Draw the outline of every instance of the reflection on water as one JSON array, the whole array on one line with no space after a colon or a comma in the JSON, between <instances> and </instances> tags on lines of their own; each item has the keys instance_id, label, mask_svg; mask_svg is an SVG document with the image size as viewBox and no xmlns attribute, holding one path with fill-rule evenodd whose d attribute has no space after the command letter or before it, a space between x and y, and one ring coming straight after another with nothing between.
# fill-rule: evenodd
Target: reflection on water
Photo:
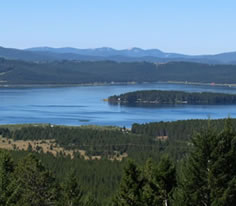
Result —
<instances>
[{"instance_id":1,"label":"reflection on water","mask_svg":"<svg viewBox=\"0 0 236 206\"><path fill-rule=\"evenodd\" d=\"M200 92L204 91L211 92L219 92L236 94L236 88L207 86L172 84L157 83L157 84L124 85L104 86L85 86L77 87L55 88L34 88L14 89L0 88L0 124L25 123L46 123L70 125L85 125L89 124L106 125L113 125L130 127L135 122L142 123L154 121L170 121L184 119L209 118L224 118L228 116L236 117L236 105L162 105L146 107L131 107L116 105L112 105L102 100L112 95L139 90L148 90L152 89L167 90L177 90L191 92Z\"/></svg>"}]
</instances>

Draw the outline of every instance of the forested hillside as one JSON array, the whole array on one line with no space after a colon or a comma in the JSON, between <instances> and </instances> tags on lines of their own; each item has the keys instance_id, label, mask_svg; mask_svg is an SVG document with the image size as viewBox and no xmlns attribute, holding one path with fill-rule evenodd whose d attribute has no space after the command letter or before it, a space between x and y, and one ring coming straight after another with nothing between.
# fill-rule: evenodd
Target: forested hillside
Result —
<instances>
[{"instance_id":1,"label":"forested hillside","mask_svg":"<svg viewBox=\"0 0 236 206\"><path fill-rule=\"evenodd\" d=\"M144 62L120 63L109 61L89 62L67 61L62 61L42 63L35 63L12 60L0 59L0 85L29 84L57 84L64 85L68 84L101 83L112 83L116 82L120 83L135 82L140 83L144 82L171 81L176 81L209 83L213 82L218 83L223 83L232 84L236 83L235 79L236 73L236 65L214 65L180 62L175 62L163 64L157 64Z\"/></svg>"},{"instance_id":2,"label":"forested hillside","mask_svg":"<svg viewBox=\"0 0 236 206\"><path fill-rule=\"evenodd\" d=\"M193 93L178 91L169 91L151 90L148 90L144 91L139 91L131 92L123 94L117 96L115 95L108 98L109 103L115 104L134 105L148 105L153 104L151 105L170 104L203 104L201 105L208 104L212 105L221 104L223 105L228 104L236 104L236 95L219 93L201 92L203 93Z\"/></svg>"},{"instance_id":3,"label":"forested hillside","mask_svg":"<svg viewBox=\"0 0 236 206\"><path fill-rule=\"evenodd\" d=\"M105 157L99 160L86 160L78 156L71 158L62 153L55 156L49 153L45 154L42 150L37 152L27 151L21 151L16 148L9 153L5 151L0 151L0 200L2 205L12 205L16 206L25 205L81 205L92 206L96 205L113 206L131 206L135 205L160 206L166 205L171 206L211 206L215 205L227 206L236 204L236 145L236 133L234 129L236 125L236 119L210 121L204 120L178 121L171 123L155 123L143 125L133 125L132 131L129 135L137 145L133 158L135 162L125 159L121 161L109 160ZM16 143L18 139L38 139L51 138L54 134L56 139L62 139L64 135L65 145L71 145L71 140L65 141L71 135L81 141L76 141L77 147L84 144L83 136L88 133L89 144L96 146L96 138L100 136L109 139L109 132L117 133L117 143L109 142L110 146L122 141L125 130L120 131L116 129L96 129L91 133L87 130L82 131L70 128L57 128L60 132L56 133L53 127L46 127L10 126L9 128L1 126L1 135L16 139L7 139ZM142 135L144 139L151 137L160 142L167 142L161 151L155 150L156 155L149 153L148 157L142 154L148 152L140 149L139 145L144 147L144 142L139 139ZM181 146L176 142L186 142ZM69 131L69 136L65 136ZM150 145L154 144L151 140Z\"/></svg>"},{"instance_id":4,"label":"forested hillside","mask_svg":"<svg viewBox=\"0 0 236 206\"><path fill-rule=\"evenodd\" d=\"M236 126L236 120L232 119L224 125L225 120L190 120L171 122L166 122L143 124L133 124L131 131L121 128L85 127L63 127L48 125L34 125L30 126L24 125L1 126L0 131L1 141L0 145L8 146L7 147L14 160L14 164L8 155L6 160L6 153L1 153L0 170L7 164L11 164L8 168L13 168L8 171L4 170L8 174L0 173L10 177L5 184L16 184L15 181L23 183L22 187L30 188L30 182L26 181L23 174L34 175L44 179L46 185L44 195L53 195L57 194L57 199L52 199L52 201L60 201L65 198L63 193L65 184L72 184L69 179L65 179L70 173L69 171L74 170L72 178L74 184L78 184L80 189L75 185L71 185L79 194L83 194L77 201L82 202L89 198L92 202L96 201L102 205L120 205L122 201L128 201L126 196L135 190L135 199L131 200L143 202L136 205L145 205L144 202L155 201L147 205L161 205L163 201L168 199L169 205L185 205L183 203L186 199L191 197L191 201L195 201L194 191L204 193L204 189L192 187L197 183L183 178L193 178L189 175L195 175L192 170L192 163L187 164L192 155L200 149L211 148L211 158L216 161L217 156L213 156L216 151L221 154L219 150L229 151L228 155L236 153L234 145L236 133L233 131ZM27 194L36 195L34 199L38 199L38 195L37 191L31 191L20 188L21 194L13 198L23 199L20 201L30 201ZM230 169L225 168L224 173L231 171L229 178L235 177L235 155L231 155L229 160L233 163L229 165ZM208 187L203 165L199 169L203 170L202 180L203 187ZM53 145L48 145L48 150L46 151L40 145L47 143L49 139L55 141ZM22 140L23 140L28 144L26 150L22 150L19 146L18 142ZM231 179L225 182L224 188L229 187L234 182L230 183ZM84 150L90 159L86 159L79 151ZM53 153L59 146L64 149L61 152ZM73 156L66 154L67 150L74 150ZM167 180L165 175L171 177L170 182L161 182ZM1 201L8 201L7 197L3 196ZM130 187L135 187L136 184L142 184L135 189ZM8 190L9 198L11 193L16 191ZM102 157L92 159L94 155ZM33 151L34 156L27 156ZM223 198L221 191L218 198ZM78 196L71 196L68 201ZM150 189L147 184L147 183L153 185ZM128 162L130 158L136 162ZM186 172L188 173L187 177L182 175ZM122 179L122 172L124 168L125 171ZM214 173L214 163L211 167ZM124 157L120 159L110 157ZM204 155L204 150L199 153ZM25 141L31 141L31 145ZM125 152L128 156L122 156ZM207 161L202 155L203 161ZM37 162L39 158L43 162ZM192 174L188 172L191 168ZM13 205L21 204L15 202ZM217 149L214 149L219 142ZM43 201L42 198L36 201ZM52 204L56 205L59 204L55 202ZM202 146L198 144L208 144ZM152 161L147 161L150 157ZM187 188L191 186L191 191ZM167 190L167 194L162 192ZM175 203L183 201L181 204ZM52 172L47 173L48 169ZM148 193L142 193L147 190ZM39 184L36 188L41 187ZM168 158L164 157L168 154ZM223 206L227 204L220 204Z\"/></svg>"}]
</instances>

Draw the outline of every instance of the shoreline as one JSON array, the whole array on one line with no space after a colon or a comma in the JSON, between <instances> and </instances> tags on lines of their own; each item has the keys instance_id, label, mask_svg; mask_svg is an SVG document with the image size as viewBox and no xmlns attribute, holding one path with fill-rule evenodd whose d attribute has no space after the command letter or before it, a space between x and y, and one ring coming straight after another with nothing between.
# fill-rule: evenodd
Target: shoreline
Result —
<instances>
[{"instance_id":1,"label":"shoreline","mask_svg":"<svg viewBox=\"0 0 236 206\"><path fill-rule=\"evenodd\" d=\"M92 83L88 83L68 84L0 84L0 88L46 88L50 87L51 88L67 87L71 87L90 86L108 86L127 85L132 85L151 84L176 84L189 85L193 85L219 87L236 87L236 83L228 84L230 83L208 83L198 82L178 81L160 81L156 82L118 82L102 83L96 82Z\"/></svg>"},{"instance_id":2,"label":"shoreline","mask_svg":"<svg viewBox=\"0 0 236 206\"><path fill-rule=\"evenodd\" d=\"M219 86L223 87L221 86L226 87L236 87L236 83L230 83L232 84L226 83L213 83L215 82L209 83L196 82L180 81L168 81L165 83L174 84L178 84L193 85L208 86Z\"/></svg>"},{"instance_id":3,"label":"shoreline","mask_svg":"<svg viewBox=\"0 0 236 206\"><path fill-rule=\"evenodd\" d=\"M58 127L75 128L79 128L83 129L84 128L106 130L113 130L122 129L125 126L111 125L98 125L94 124L78 125L77 125L57 124L48 122L49 123L37 123L31 122L33 123L0 123L0 129L3 128L15 129L27 127L31 126L34 127ZM158 123L163 122L167 123L171 123L183 121L187 122L188 121L198 120L201 121L211 121L224 120L228 119L228 118L232 120L236 120L236 118L228 116L220 118L209 118L211 117L205 118L195 118L185 119L161 121L151 121L143 123L139 123L133 122L133 124L129 127L125 127L126 130L131 131L132 125L135 124L143 124Z\"/></svg>"},{"instance_id":4,"label":"shoreline","mask_svg":"<svg viewBox=\"0 0 236 206\"><path fill-rule=\"evenodd\" d=\"M126 85L130 85L141 84L143 83L131 82L124 82L100 83L94 82L96 83L87 83L69 84L3 84L5 85L0 84L0 88L44 88L53 87L57 88L58 87L72 87L89 86L105 86Z\"/></svg>"}]
</instances>

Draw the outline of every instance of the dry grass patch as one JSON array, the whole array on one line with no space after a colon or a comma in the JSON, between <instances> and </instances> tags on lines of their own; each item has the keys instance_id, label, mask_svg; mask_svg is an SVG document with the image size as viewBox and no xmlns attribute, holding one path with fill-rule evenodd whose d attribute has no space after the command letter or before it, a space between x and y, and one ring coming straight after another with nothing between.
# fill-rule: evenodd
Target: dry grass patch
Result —
<instances>
[{"instance_id":1,"label":"dry grass patch","mask_svg":"<svg viewBox=\"0 0 236 206\"><path fill-rule=\"evenodd\" d=\"M165 141L168 140L168 136L158 136L154 139L157 140Z\"/></svg>"},{"instance_id":2,"label":"dry grass patch","mask_svg":"<svg viewBox=\"0 0 236 206\"><path fill-rule=\"evenodd\" d=\"M87 155L85 150L77 150L79 149L73 150L67 150L57 145L55 139L41 140L33 140L35 141L27 140L19 140L15 141L11 139L4 138L0 136L0 149L12 150L16 150L31 151L38 152L49 153L55 156L59 154L66 156L68 156L72 159L74 158L75 153L79 153L80 157L84 158L86 160L101 160L102 156L99 155L95 156L89 156ZM128 153L120 154L118 154L118 153L114 155L109 157L108 159L112 161L116 160L121 161L125 158L128 157Z\"/></svg>"}]
</instances>

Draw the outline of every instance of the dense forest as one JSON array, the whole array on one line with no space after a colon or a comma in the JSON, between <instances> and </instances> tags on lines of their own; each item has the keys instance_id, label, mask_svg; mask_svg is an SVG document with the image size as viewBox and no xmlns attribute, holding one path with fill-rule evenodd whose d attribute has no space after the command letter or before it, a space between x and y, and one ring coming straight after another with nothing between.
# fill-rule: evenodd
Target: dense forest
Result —
<instances>
[{"instance_id":1,"label":"dense forest","mask_svg":"<svg viewBox=\"0 0 236 206\"><path fill-rule=\"evenodd\" d=\"M194 205L218 205L222 206L234 205L236 201L235 193L236 189L236 145L236 134L234 130L236 123L236 119L226 120L193 120L140 124L133 124L131 131L124 128L82 127L63 127L48 125L37 126L33 125L1 126L0 135L8 139L8 144L17 144L19 140L46 141L53 138L59 146L63 147L65 151L69 149L84 149L90 157L95 154L102 155L101 159L87 160L78 154L71 158L62 152L54 155L49 152L45 153L41 150L33 151L30 145L26 152L16 147L8 153L2 151L0 157L0 186L1 192L0 199L1 205L108 205L177 205L181 206ZM126 152L129 156L121 160L112 160L108 157L118 151L122 154Z\"/></svg>"},{"instance_id":2,"label":"dense forest","mask_svg":"<svg viewBox=\"0 0 236 206\"><path fill-rule=\"evenodd\" d=\"M172 62L163 64L159 64L144 62L119 62L108 61L88 62L72 61L64 60L66 61L40 62L26 62L18 60L9 60L0 58L0 85L31 84L58 84L62 85L71 84L82 84L105 83L121 83L134 82L138 83L149 82L156 82L161 81L165 82L170 81L176 81L210 83L212 82L226 84L232 84L236 83L235 79L236 71L236 65L212 65L196 63L178 62Z\"/></svg>"},{"instance_id":3,"label":"dense forest","mask_svg":"<svg viewBox=\"0 0 236 206\"><path fill-rule=\"evenodd\" d=\"M151 90L148 90L144 91L139 91L131 92L119 95L110 96L108 99L109 103L113 104L136 105L148 105L153 104L151 105L170 104L212 104L210 105L219 104L236 104L236 95L231 94L215 93L206 92L198 93L192 93L180 91L169 91Z\"/></svg>"}]
</instances>

